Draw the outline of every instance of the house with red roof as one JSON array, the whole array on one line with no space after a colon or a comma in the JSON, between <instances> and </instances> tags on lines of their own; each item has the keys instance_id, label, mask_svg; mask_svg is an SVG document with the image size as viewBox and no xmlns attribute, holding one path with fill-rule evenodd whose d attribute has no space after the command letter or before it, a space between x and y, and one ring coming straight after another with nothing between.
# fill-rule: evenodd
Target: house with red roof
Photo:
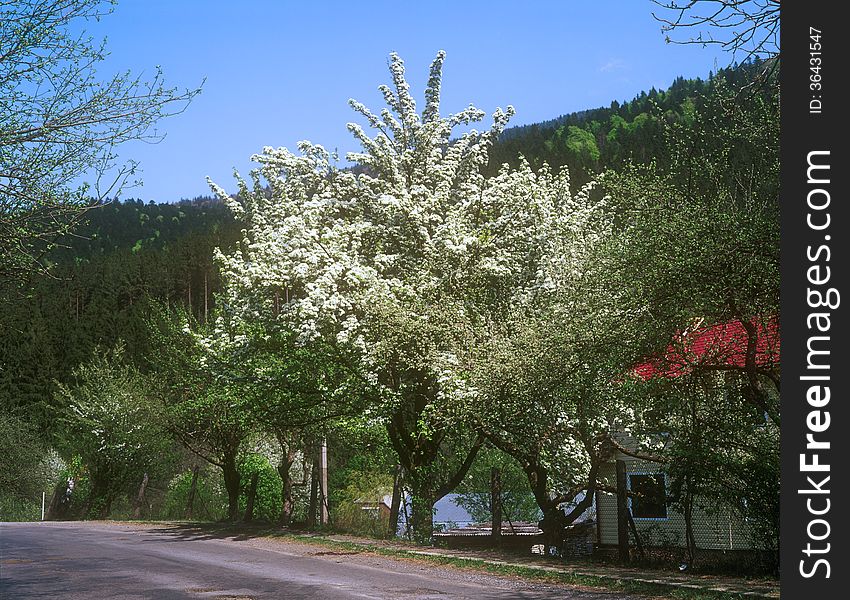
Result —
<instances>
[{"instance_id":1,"label":"house with red roof","mask_svg":"<svg viewBox=\"0 0 850 600\"><path fill-rule=\"evenodd\" d=\"M633 368L633 375L640 380L647 381L657 378L676 379L687 375L734 372L743 376L738 379L755 388L743 399L760 408L763 401L758 395L766 392L757 389L765 380L778 382L780 363L779 321L777 317L746 321L738 320L717 324L708 324L701 320L677 334L662 354L644 361ZM616 485L616 461L622 461L625 467L628 504L634 529L640 536L644 545L681 549L683 557L686 546L686 523L684 515L670 506L667 500L670 482L663 463L645 459L638 449L638 440L626 434L616 436L616 449L609 463L604 464L599 474L609 490ZM722 553L733 558L738 551L751 551L753 546L746 523L730 509L707 510L696 505L691 514L696 549ZM602 548L616 548L618 543L617 495L597 491L597 547ZM766 422L773 417L765 411Z\"/></svg>"}]
</instances>

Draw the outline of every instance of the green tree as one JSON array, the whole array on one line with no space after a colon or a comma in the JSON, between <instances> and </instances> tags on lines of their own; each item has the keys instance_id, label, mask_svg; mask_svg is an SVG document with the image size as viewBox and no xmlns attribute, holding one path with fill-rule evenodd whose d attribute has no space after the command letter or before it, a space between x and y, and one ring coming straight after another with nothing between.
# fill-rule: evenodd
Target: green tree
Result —
<instances>
[{"instance_id":1,"label":"green tree","mask_svg":"<svg viewBox=\"0 0 850 600\"><path fill-rule=\"evenodd\" d=\"M583 171L592 172L598 168L600 153L594 134L590 131L574 125L570 125L563 129L559 129L553 140L553 144L562 144L571 158L571 163Z\"/></svg>"},{"instance_id":2,"label":"green tree","mask_svg":"<svg viewBox=\"0 0 850 600\"><path fill-rule=\"evenodd\" d=\"M227 305L214 313L208 326L200 330L205 372L214 374L219 386L239 388L243 400L240 406L257 431L266 434L277 442L279 461L276 466L281 482L279 522L289 525L295 508L290 470L299 453L318 446L340 422L348 422L348 434L356 433L364 408L374 395L362 378L353 375L347 364L354 359L346 349L328 345L319 340L306 344L298 344L295 335L286 328L269 323L247 323L227 317Z\"/></svg>"},{"instance_id":3,"label":"green tree","mask_svg":"<svg viewBox=\"0 0 850 600\"><path fill-rule=\"evenodd\" d=\"M517 461L507 454L488 445L480 452L466 477L456 490L458 494L454 502L468 511L475 521L480 522L491 521L491 471L494 467L499 470L501 491L500 500L502 507L503 520L515 522L537 522L541 516L540 511L534 496L530 491L526 475Z\"/></svg>"},{"instance_id":4,"label":"green tree","mask_svg":"<svg viewBox=\"0 0 850 600\"><path fill-rule=\"evenodd\" d=\"M109 515L113 502L119 495L132 492L147 472L154 479L160 477L166 482L170 477L175 457L172 451L172 441L159 418L152 396L150 383L134 368L125 364L122 348L107 351L96 351L91 360L74 371L74 383L60 386L58 392L65 407L64 424L58 444L66 456L79 455L87 469L92 484L84 513L103 518Z\"/></svg>"},{"instance_id":5,"label":"green tree","mask_svg":"<svg viewBox=\"0 0 850 600\"><path fill-rule=\"evenodd\" d=\"M339 362L374 389L373 415L384 423L412 494L414 530L423 539L431 535L433 503L459 484L485 440L463 420L462 405L474 401L477 391L470 385L471 351L489 338L489 323L504 313L532 306L536 297L548 295L556 279L574 270L588 244L571 245L560 240L596 239L597 230L578 231L598 210L598 198L591 199L591 186L573 193L566 169L556 176L546 166L535 172L527 162L486 178L487 152L513 111L496 110L490 132L469 132L452 141L452 128L484 117L474 106L448 118L439 115L443 52L432 64L422 113L410 93L401 58L391 55L392 86L380 86L389 107L377 115L356 101L350 103L375 132L372 138L359 124L348 125L364 150L348 156L360 169L340 172L322 147L302 142L300 155L271 147L255 158L263 167L252 174L253 188L239 178L240 196L231 199L219 186L213 188L246 224L246 236L237 251L220 257L226 285L225 294L234 319L249 323L279 322L291 328L303 345L317 340L351 358ZM274 313L272 299L285 298Z\"/></svg>"},{"instance_id":6,"label":"green tree","mask_svg":"<svg viewBox=\"0 0 850 600\"><path fill-rule=\"evenodd\" d=\"M778 424L780 419L778 400L780 377L777 346L759 349L769 336L770 323L779 315L779 172L778 99L770 89L749 93L731 88L721 79L716 79L714 93L701 99L692 123L674 123L665 130L668 152L660 165L633 166L618 173L610 172L603 179L618 226L610 241L609 258L598 277L610 279L609 288L622 290L618 300L634 317L634 361L648 355L662 355L671 342L698 321L707 325L736 322L745 330L742 364L721 361L693 367L697 369L726 371L741 383L741 400L751 404Z\"/></svg>"},{"instance_id":7,"label":"green tree","mask_svg":"<svg viewBox=\"0 0 850 600\"><path fill-rule=\"evenodd\" d=\"M218 371L208 367L208 352L189 329L190 318L182 310L171 314L158 308L150 321L150 335L159 349L148 356L148 361L160 384L158 391L168 428L186 448L207 462L221 469L228 498L227 520L235 521L239 518L240 478L238 463L243 444L256 427L250 408L253 402L250 382L229 380L218 376Z\"/></svg>"},{"instance_id":8,"label":"green tree","mask_svg":"<svg viewBox=\"0 0 850 600\"><path fill-rule=\"evenodd\" d=\"M486 149L509 117L497 110L493 130L485 134L470 133L449 146L451 131L456 125L482 119L483 113L471 107L446 119L438 114L442 52L432 66L424 111L419 115L405 80L403 62L396 56L391 57L394 88L381 86L390 108L380 118L353 100L352 105L379 132L374 140L357 124L348 125L365 150L351 157L372 174L336 171L323 148L302 143L303 156L269 149L259 160L264 164L263 176L271 185L271 199L257 172L253 191L240 179L241 198L236 202L219 188L214 188L248 224L246 238L238 252L220 258L227 283L228 305L239 310L244 321L285 322L305 344L317 340L335 350L338 363L373 388L381 406L374 412L385 424L413 490L418 535L430 537L433 502L456 486L482 442L459 425L444 408L443 397L454 383L440 380L453 359L450 345L459 339L453 321L462 303L455 281L462 284L475 270L462 262L459 244L467 243L453 225L468 221L475 209L465 206L461 197L471 197L477 171L486 160ZM277 315L272 311L272 298L285 298ZM340 198L342 204L312 201L321 197ZM258 277L246 276L251 261ZM286 244L269 244L272 238L286 240ZM441 306L434 295L446 297Z\"/></svg>"},{"instance_id":9,"label":"green tree","mask_svg":"<svg viewBox=\"0 0 850 600\"><path fill-rule=\"evenodd\" d=\"M541 523L547 546L559 549L563 528L576 520L591 506L595 491L603 485L599 470L611 455L610 439L613 433L631 428L635 413L617 387L618 362L611 357L618 331L598 335L592 325L599 322L598 313L576 303L572 302L559 303L531 318L525 315L496 329L490 344L484 347L475 370L475 383L480 392L478 401L469 405L469 419L483 431L490 443L515 459L521 467L542 516Z\"/></svg>"},{"instance_id":10,"label":"green tree","mask_svg":"<svg viewBox=\"0 0 850 600\"><path fill-rule=\"evenodd\" d=\"M657 377L631 386L629 394L636 419L632 434L668 463L673 500L686 516L697 503L708 509L730 508L746 519L760 546L775 549L778 537L779 426L781 417L779 395L781 373L777 321L779 314L779 105L773 86L753 87L745 81L736 86L716 77L709 95L695 99L688 120L669 122L664 132L666 150L655 164L630 167L604 177L616 225L598 275L609 289L621 289L617 302L631 320L620 343L624 371L650 360ZM693 340L702 337L704 348L697 349Z\"/></svg>"}]
</instances>

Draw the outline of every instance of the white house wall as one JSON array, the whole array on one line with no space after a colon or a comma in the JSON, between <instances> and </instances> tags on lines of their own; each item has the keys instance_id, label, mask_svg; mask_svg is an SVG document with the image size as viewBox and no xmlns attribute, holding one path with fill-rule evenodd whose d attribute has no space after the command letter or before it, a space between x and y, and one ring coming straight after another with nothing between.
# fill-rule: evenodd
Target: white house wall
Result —
<instances>
[{"instance_id":1,"label":"white house wall","mask_svg":"<svg viewBox=\"0 0 850 600\"><path fill-rule=\"evenodd\" d=\"M695 506L693 510L693 524L696 547L702 549L727 550L737 550L750 549L752 545L748 537L745 523L727 511L710 512ZM685 534L686 528L684 516L667 505L667 519L634 519L636 528L640 534L643 542L648 546L669 545L685 547ZM616 495L608 493L600 493L598 498L597 515L599 522L599 543L606 545L616 545L618 541L617 512L617 502ZM644 473L648 474L662 472L659 464L620 455L626 465L626 473ZM600 471L600 476L608 487L616 488L616 471L615 462L604 464Z\"/></svg>"}]
</instances>

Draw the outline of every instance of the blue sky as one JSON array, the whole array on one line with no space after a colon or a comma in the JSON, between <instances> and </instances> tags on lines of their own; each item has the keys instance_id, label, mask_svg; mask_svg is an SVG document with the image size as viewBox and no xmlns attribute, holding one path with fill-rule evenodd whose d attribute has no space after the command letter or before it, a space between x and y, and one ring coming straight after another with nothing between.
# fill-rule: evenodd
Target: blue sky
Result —
<instances>
[{"instance_id":1,"label":"blue sky","mask_svg":"<svg viewBox=\"0 0 850 600\"><path fill-rule=\"evenodd\" d=\"M667 44L651 12L659 8L648 0L505 2L494 0L459 3L444 2L410 3L375 1L314 3L265 0L242 3L214 0L120 0L114 13L86 27L95 38L106 38L110 57L100 70L104 75L123 70L150 73L160 64L170 85L195 88L205 78L203 91L183 114L160 121L158 129L167 136L160 144L129 143L120 148L121 157L140 161L144 186L125 191L124 197L167 202L209 193L205 176L232 191L234 166L246 176L252 165L249 157L267 145L293 147L304 138L342 153L358 149L344 125L356 117L346 103L352 97L377 110L383 106L377 85L390 82L386 60L392 50L403 56L414 95L420 99L431 60L439 49L447 51L443 83L443 113L455 112L472 103L488 113L512 103L517 110L513 125L550 119L565 113L626 100L651 87L666 88L677 75L706 77L709 71L726 65L731 58L715 48Z\"/></svg>"}]
</instances>

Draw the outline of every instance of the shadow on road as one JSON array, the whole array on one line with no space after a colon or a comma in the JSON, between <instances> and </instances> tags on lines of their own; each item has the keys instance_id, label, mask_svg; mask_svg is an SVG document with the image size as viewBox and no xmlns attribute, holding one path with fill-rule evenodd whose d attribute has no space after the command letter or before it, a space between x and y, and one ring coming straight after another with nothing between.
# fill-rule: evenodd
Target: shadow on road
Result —
<instances>
[{"instance_id":1,"label":"shadow on road","mask_svg":"<svg viewBox=\"0 0 850 600\"><path fill-rule=\"evenodd\" d=\"M159 525L148 533L153 535L162 536L159 541L188 541L221 539L221 540L244 541L276 534L277 533L297 533L301 531L264 523L251 524L243 523L173 523L165 525ZM143 523L137 525L144 527Z\"/></svg>"}]
</instances>

